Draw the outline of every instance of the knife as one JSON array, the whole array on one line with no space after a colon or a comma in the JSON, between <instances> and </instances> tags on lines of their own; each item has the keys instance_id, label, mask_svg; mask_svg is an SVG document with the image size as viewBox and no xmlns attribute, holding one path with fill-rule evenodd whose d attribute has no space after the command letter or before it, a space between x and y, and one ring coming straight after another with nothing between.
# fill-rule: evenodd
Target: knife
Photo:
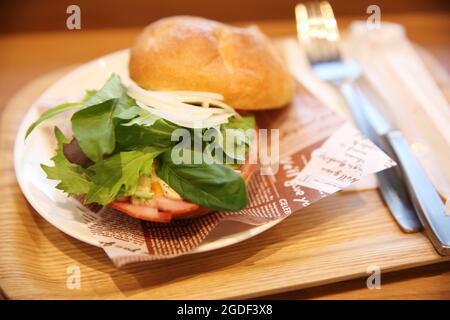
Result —
<instances>
[{"instance_id":1,"label":"knife","mask_svg":"<svg viewBox=\"0 0 450 320\"><path fill-rule=\"evenodd\" d=\"M404 232L409 233L417 232L421 230L422 226L415 212L410 198L396 166L377 173L376 175L378 182L380 192L386 204L389 208L392 215L399 226ZM357 87L354 82L349 82L341 85L340 90L345 97L353 118L359 128L364 134L368 138L393 158L392 153L386 150L381 138L374 129L366 117L363 106L370 103Z\"/></svg>"},{"instance_id":2,"label":"knife","mask_svg":"<svg viewBox=\"0 0 450 320\"><path fill-rule=\"evenodd\" d=\"M402 133L398 130L369 103L365 99L360 87L354 86L355 94L363 103L360 104L361 110L364 114L359 115L364 118L370 123L372 134L378 135L377 142L392 154L394 159L398 164L406 183L407 189L418 217L425 230L426 233L437 252L441 255L450 255L450 216L446 215L445 210L445 206L437 192L411 150L408 143Z\"/></svg>"}]
</instances>

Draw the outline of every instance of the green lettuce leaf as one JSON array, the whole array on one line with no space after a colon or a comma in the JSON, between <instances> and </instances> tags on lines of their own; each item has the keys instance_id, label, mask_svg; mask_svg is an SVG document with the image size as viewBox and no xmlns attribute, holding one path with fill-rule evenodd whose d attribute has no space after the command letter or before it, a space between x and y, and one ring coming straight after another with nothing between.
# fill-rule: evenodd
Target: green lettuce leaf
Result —
<instances>
[{"instance_id":1,"label":"green lettuce leaf","mask_svg":"<svg viewBox=\"0 0 450 320\"><path fill-rule=\"evenodd\" d=\"M140 148L148 146L154 146L164 148L174 146L177 142L171 140L173 131L180 127L161 118L151 115L142 115L128 122L116 127L116 139L120 150L131 150L136 148Z\"/></svg>"},{"instance_id":2,"label":"green lettuce leaf","mask_svg":"<svg viewBox=\"0 0 450 320\"><path fill-rule=\"evenodd\" d=\"M254 138L253 133L248 129L255 129L256 123L255 119L253 115L247 115L240 118L233 117L229 119L229 122L221 125L220 128L221 138L218 142L226 157L226 163L231 164L231 163L240 164L243 162Z\"/></svg>"},{"instance_id":3,"label":"green lettuce leaf","mask_svg":"<svg viewBox=\"0 0 450 320\"><path fill-rule=\"evenodd\" d=\"M115 102L114 110L113 115L114 118L124 120L129 120L134 118L138 116L141 111L141 108L137 106L136 101L124 92Z\"/></svg>"},{"instance_id":4,"label":"green lettuce leaf","mask_svg":"<svg viewBox=\"0 0 450 320\"><path fill-rule=\"evenodd\" d=\"M126 123L122 124L124 126L128 126L137 125L147 127L154 125L156 121L162 119L158 116L146 111L142 110L141 109L137 117Z\"/></svg>"},{"instance_id":5,"label":"green lettuce leaf","mask_svg":"<svg viewBox=\"0 0 450 320\"><path fill-rule=\"evenodd\" d=\"M116 75L112 75L105 85L88 99L86 103L86 107L74 113L71 119L73 133L81 148L88 158L95 162L99 161L106 154L110 154L115 150L116 142L115 129L117 125L124 121L135 117L139 114L140 109L136 104L135 100L128 96L125 89L121 83L120 78Z\"/></svg>"},{"instance_id":6,"label":"green lettuce leaf","mask_svg":"<svg viewBox=\"0 0 450 320\"><path fill-rule=\"evenodd\" d=\"M79 110L71 118L73 134L78 141L81 148L88 158L95 162L99 161L106 154L113 153L115 146L115 133L114 129L113 116L115 101L113 100L108 100L103 103Z\"/></svg>"},{"instance_id":7,"label":"green lettuce leaf","mask_svg":"<svg viewBox=\"0 0 450 320\"><path fill-rule=\"evenodd\" d=\"M125 152L121 152L105 159L99 161L88 169L96 174L93 176L91 186L85 198L85 203L97 203L102 205L106 205L114 200L119 196L125 196L134 194L137 188L140 175L145 175L149 176L151 174L153 161L164 149L148 147L141 150L137 150Z\"/></svg>"},{"instance_id":8,"label":"green lettuce leaf","mask_svg":"<svg viewBox=\"0 0 450 320\"><path fill-rule=\"evenodd\" d=\"M53 167L42 165L40 166L46 173L48 179L55 180L60 180L60 183L55 187L71 195L82 195L87 193L90 187L90 175L88 171L80 166L70 163L64 155L63 150L63 144L71 141L63 135L59 128L55 127L55 134L58 144L55 156L51 159L54 163Z\"/></svg>"},{"instance_id":9,"label":"green lettuce leaf","mask_svg":"<svg viewBox=\"0 0 450 320\"><path fill-rule=\"evenodd\" d=\"M89 89L85 91L85 95L82 100L81 103L85 106L87 102L91 99L97 94L97 90L93 89Z\"/></svg>"},{"instance_id":10,"label":"green lettuce leaf","mask_svg":"<svg viewBox=\"0 0 450 320\"><path fill-rule=\"evenodd\" d=\"M38 119L31 124L27 130L25 136L25 140L33 130L40 124L44 121L57 115L68 110L76 108L80 108L84 105L83 104L79 102L68 102L56 106L52 108L47 110L43 113L41 115Z\"/></svg>"},{"instance_id":11,"label":"green lettuce leaf","mask_svg":"<svg viewBox=\"0 0 450 320\"><path fill-rule=\"evenodd\" d=\"M92 90L88 91L89 95L84 99L84 103L85 107L87 107L100 104L106 101L114 99L119 99L126 90L122 84L120 78L117 74L112 74L105 84L104 84L102 88L96 91Z\"/></svg>"},{"instance_id":12,"label":"green lettuce leaf","mask_svg":"<svg viewBox=\"0 0 450 320\"><path fill-rule=\"evenodd\" d=\"M44 121L71 109L80 108L84 108L100 104L106 101L114 99L119 99L116 110L114 114L116 118L129 120L138 115L140 108L136 105L135 100L130 97L126 94L126 90L122 84L119 75L113 74L107 81L103 87L99 90L87 90L83 99L79 102L69 102L58 105L44 112L37 120L32 123L26 132L25 136L25 140L35 128Z\"/></svg>"},{"instance_id":13,"label":"green lettuce leaf","mask_svg":"<svg viewBox=\"0 0 450 320\"><path fill-rule=\"evenodd\" d=\"M223 124L219 127L225 140L228 132L230 133L234 139L231 139L237 142L235 143L250 145L254 137L251 135L249 135L249 129L256 129L256 123L255 119L253 115L247 115L240 118L234 117L230 118L228 123ZM243 135L239 133L239 132L245 133Z\"/></svg>"},{"instance_id":14,"label":"green lettuce leaf","mask_svg":"<svg viewBox=\"0 0 450 320\"><path fill-rule=\"evenodd\" d=\"M249 115L241 116L241 118L233 117L229 118L229 122L224 124L222 124L222 128L225 129L241 129L245 130L250 129L254 129L256 125L256 121L254 115Z\"/></svg>"},{"instance_id":15,"label":"green lettuce leaf","mask_svg":"<svg viewBox=\"0 0 450 320\"><path fill-rule=\"evenodd\" d=\"M243 177L228 167L221 164L208 164L204 163L198 164L176 164L172 161L170 149L164 153L160 159L160 163L157 170L157 175L162 179L178 193L184 198L192 202L208 208L219 210L238 210L244 207L248 204L247 189ZM194 157L194 151L185 149L184 152L188 152L190 157Z\"/></svg>"}]
</instances>

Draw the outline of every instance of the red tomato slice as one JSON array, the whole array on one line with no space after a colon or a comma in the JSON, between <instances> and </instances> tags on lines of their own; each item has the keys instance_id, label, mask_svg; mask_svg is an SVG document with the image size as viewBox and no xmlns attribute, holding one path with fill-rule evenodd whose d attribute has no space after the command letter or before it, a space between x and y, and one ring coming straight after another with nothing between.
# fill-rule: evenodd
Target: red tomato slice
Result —
<instances>
[{"instance_id":1,"label":"red tomato slice","mask_svg":"<svg viewBox=\"0 0 450 320\"><path fill-rule=\"evenodd\" d=\"M115 201L107 205L110 207L132 216L132 217L148 221L161 222L165 222L167 223L171 221L172 215L168 212L160 211L156 208L149 206L134 205L128 202Z\"/></svg>"},{"instance_id":2,"label":"red tomato slice","mask_svg":"<svg viewBox=\"0 0 450 320\"><path fill-rule=\"evenodd\" d=\"M243 179L247 182L249 181L252 174L255 170L257 166L256 164L245 163L239 168L240 172L240 173Z\"/></svg>"},{"instance_id":3,"label":"red tomato slice","mask_svg":"<svg viewBox=\"0 0 450 320\"><path fill-rule=\"evenodd\" d=\"M120 198L116 198L115 201L118 202L128 202L130 201L130 197L122 197Z\"/></svg>"},{"instance_id":4,"label":"red tomato slice","mask_svg":"<svg viewBox=\"0 0 450 320\"><path fill-rule=\"evenodd\" d=\"M173 219L185 219L197 217L201 215L206 214L214 210L202 207L196 204L186 200L178 200L172 199L162 196L157 196L151 200L151 205L134 205L129 202L129 198L118 199L110 204L109 206L133 217L144 220L158 222L169 222ZM248 181L256 166L257 165L245 163L241 166L240 173L244 180Z\"/></svg>"},{"instance_id":5,"label":"red tomato slice","mask_svg":"<svg viewBox=\"0 0 450 320\"><path fill-rule=\"evenodd\" d=\"M191 212L198 210L200 206L191 202L184 200L178 200L167 198L168 197L156 196L152 201L152 205L156 208L161 211L167 212L173 215L181 214Z\"/></svg>"},{"instance_id":6,"label":"red tomato slice","mask_svg":"<svg viewBox=\"0 0 450 320\"><path fill-rule=\"evenodd\" d=\"M254 159L250 159L250 154L244 163L243 163L239 169L241 175L245 182L249 182L251 176L257 167L257 164L248 162ZM252 151L257 153L259 149L259 145L258 136L256 133L251 150ZM258 130L258 126L256 126L255 130Z\"/></svg>"}]
</instances>

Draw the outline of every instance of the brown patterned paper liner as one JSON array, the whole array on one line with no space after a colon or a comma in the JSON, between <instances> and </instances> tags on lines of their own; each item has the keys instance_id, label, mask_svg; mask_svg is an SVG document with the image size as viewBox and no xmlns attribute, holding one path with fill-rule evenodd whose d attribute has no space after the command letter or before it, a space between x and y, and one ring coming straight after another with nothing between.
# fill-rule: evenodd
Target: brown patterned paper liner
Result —
<instances>
[{"instance_id":1,"label":"brown patterned paper liner","mask_svg":"<svg viewBox=\"0 0 450 320\"><path fill-rule=\"evenodd\" d=\"M190 220L176 220L168 224L143 221L130 217L111 208L104 208L94 214L90 209L86 214L86 223L91 233L99 242L114 264L119 267L128 263L176 257L187 253L199 246L217 225L223 221L231 220L254 225L260 225L275 220L284 218L353 183L365 176L393 166L394 162L371 142L362 136L359 131L321 103L303 88L299 87L292 103L283 109L256 113L259 128L279 129L280 165L274 175L262 175L256 172L249 182L248 191L250 202L246 208L233 212L216 212Z\"/></svg>"}]
</instances>

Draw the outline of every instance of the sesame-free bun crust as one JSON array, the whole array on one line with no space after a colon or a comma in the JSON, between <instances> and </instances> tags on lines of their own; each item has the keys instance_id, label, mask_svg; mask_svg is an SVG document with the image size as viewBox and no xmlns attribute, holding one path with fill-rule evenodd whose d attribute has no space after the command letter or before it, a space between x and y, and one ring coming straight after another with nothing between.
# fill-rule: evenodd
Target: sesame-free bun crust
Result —
<instances>
[{"instance_id":1,"label":"sesame-free bun crust","mask_svg":"<svg viewBox=\"0 0 450 320\"><path fill-rule=\"evenodd\" d=\"M179 16L159 20L146 27L136 40L132 47L129 65L129 72L132 79L143 88L151 90L182 90L216 92L222 94L225 98L225 102L237 109L244 110L261 110L281 107L287 104L292 98L294 94L294 81L281 58L273 47L269 39L255 27L243 28L232 27L221 23L201 18L185 16Z\"/></svg>"}]
</instances>

